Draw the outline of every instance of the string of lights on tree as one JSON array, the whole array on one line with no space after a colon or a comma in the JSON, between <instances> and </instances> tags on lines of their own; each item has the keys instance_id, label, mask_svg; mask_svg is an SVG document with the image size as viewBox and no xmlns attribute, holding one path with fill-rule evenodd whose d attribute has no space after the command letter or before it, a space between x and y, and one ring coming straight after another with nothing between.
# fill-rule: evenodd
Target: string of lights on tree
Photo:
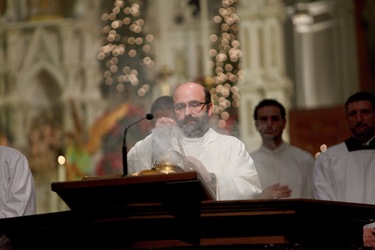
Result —
<instances>
[{"instance_id":1,"label":"string of lights on tree","mask_svg":"<svg viewBox=\"0 0 375 250\"><path fill-rule=\"evenodd\" d=\"M243 80L243 72L239 67L239 60L242 55L240 48L240 44L236 37L239 27L240 19L236 12L235 4L238 0L222 0L222 8L219 9L219 13L213 19L215 23L219 25L219 33L210 35L210 40L214 45L212 49L210 49L209 54L213 60L209 64L213 71L213 76L206 79L205 83L210 89L214 106L214 113L219 115L218 127L224 128L227 126L227 122L230 116L230 113L234 113L239 106L239 101L240 99L239 88L235 85Z\"/></svg>"},{"instance_id":2,"label":"string of lights on tree","mask_svg":"<svg viewBox=\"0 0 375 250\"><path fill-rule=\"evenodd\" d=\"M155 64L151 56L151 43L154 38L152 34L145 34L144 29L145 22L142 16L141 8L145 1L135 0L114 0L113 7L109 13L104 13L101 18L106 24L103 29L103 40L97 58L103 62L105 70L103 74L105 85L118 92L128 91L130 88L128 86L136 88L138 96L143 97L150 91L151 85L151 80L147 78L147 69L152 69Z\"/></svg>"},{"instance_id":3,"label":"string of lights on tree","mask_svg":"<svg viewBox=\"0 0 375 250\"><path fill-rule=\"evenodd\" d=\"M152 85L150 79L141 79L141 77L147 75L140 71L153 68L155 64L151 56L151 46L150 45L154 38L152 34L145 34L143 27L145 22L142 16L141 8L148 1L134 0L115 0L111 11L102 15L102 20L107 23L103 29L104 37L97 58L104 62L105 68L103 75L106 86L111 88L118 92L127 91L126 86L132 86L136 88L138 96L145 96L151 89ZM210 35L210 40L213 45L209 52L212 60L209 64L212 69L213 74L205 79L205 83L210 89L214 106L214 113L219 115L218 126L222 128L227 127L227 123L230 116L237 112L240 96L238 87L236 85L243 80L243 71L239 69L239 60L242 55L240 48L240 44L236 37L238 32L240 19L237 14L235 5L238 0L222 0L222 6L212 21L219 26L218 32Z\"/></svg>"}]
</instances>

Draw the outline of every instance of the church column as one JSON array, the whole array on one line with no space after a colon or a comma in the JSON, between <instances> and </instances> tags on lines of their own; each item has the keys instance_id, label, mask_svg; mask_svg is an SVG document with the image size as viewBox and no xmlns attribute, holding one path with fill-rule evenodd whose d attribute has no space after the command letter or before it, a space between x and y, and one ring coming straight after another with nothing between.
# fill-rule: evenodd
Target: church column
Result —
<instances>
[{"instance_id":1,"label":"church column","mask_svg":"<svg viewBox=\"0 0 375 250\"><path fill-rule=\"evenodd\" d=\"M208 62L210 61L209 54L208 52L210 48L209 31L209 24L208 7L207 0L200 0L200 12L201 28L202 46L202 50L201 54L203 65L203 72L202 72L204 77L211 75L211 71L209 67L208 66Z\"/></svg>"},{"instance_id":2,"label":"church column","mask_svg":"<svg viewBox=\"0 0 375 250\"><path fill-rule=\"evenodd\" d=\"M7 126L10 130L11 136L14 136L15 140L13 143L15 147L22 147L26 145L27 141L27 132L24 128L25 120L24 122L23 117L27 117L25 116L23 108L29 108L28 104L22 107L22 102L20 99L20 94L18 88L18 79L23 73L19 71L21 64L21 62L24 58L20 54L20 46L22 46L23 41L21 33L19 29L16 29L7 31L6 38L7 49L6 51L5 60L8 64L7 69L7 82L4 83L7 95L8 96L4 96L5 101L4 104L7 108L3 112L8 112L6 115L6 120Z\"/></svg>"},{"instance_id":3,"label":"church column","mask_svg":"<svg viewBox=\"0 0 375 250\"><path fill-rule=\"evenodd\" d=\"M356 91L358 82L357 62L355 29L353 19L354 8L352 0L334 0L330 1L317 1L302 3L297 3L287 8L294 26L293 27L295 63L296 73L296 101L298 107L309 108L340 105L344 102L349 95Z\"/></svg>"},{"instance_id":4,"label":"church column","mask_svg":"<svg viewBox=\"0 0 375 250\"><path fill-rule=\"evenodd\" d=\"M76 41L78 40L74 32L73 27L65 26L61 27L60 34L62 42L62 65L64 65L65 79L64 86L61 86L62 91L61 96L61 102L63 106L63 123L62 127L64 132L74 130L74 126L72 116L72 112L69 103L72 99L78 107L78 102L82 95L80 88L82 84L77 77L79 73L78 59L80 56L79 45Z\"/></svg>"},{"instance_id":5,"label":"church column","mask_svg":"<svg viewBox=\"0 0 375 250\"><path fill-rule=\"evenodd\" d=\"M300 84L296 85L297 106L302 107L313 107L316 103L317 93L315 90L315 84L316 80L315 78L316 74L313 63L314 59L314 52L313 37L311 33L306 33L302 34L294 34L296 52L299 56L295 57L296 63L296 82Z\"/></svg>"},{"instance_id":6,"label":"church column","mask_svg":"<svg viewBox=\"0 0 375 250\"><path fill-rule=\"evenodd\" d=\"M90 29L90 27L85 27L82 31L82 39L81 44L84 49L83 54L83 59L84 59L82 67L83 67L83 86L82 90L85 94L84 98L85 114L85 126L90 127L98 116L98 111L101 111L104 105L99 86L102 79L101 71L99 63L97 59L95 58L96 54L95 52L99 51L99 38L93 29Z\"/></svg>"},{"instance_id":7,"label":"church column","mask_svg":"<svg viewBox=\"0 0 375 250\"><path fill-rule=\"evenodd\" d=\"M287 109L289 106L289 99L291 88L291 82L285 74L284 36L283 23L286 17L283 3L279 0L269 1L247 0L242 0L238 2L238 13L241 19L239 35L243 55L241 59L241 68L245 73L244 83L239 84L241 98L240 103L239 115L240 123L240 136L250 152L260 146L261 140L255 128L252 115L255 106L262 98L274 98L284 104ZM288 131L285 131L284 139L288 140Z\"/></svg>"},{"instance_id":8,"label":"church column","mask_svg":"<svg viewBox=\"0 0 375 250\"><path fill-rule=\"evenodd\" d=\"M162 66L167 65L172 62L172 61L169 55L168 44L169 44L168 39L167 33L169 22L169 16L168 14L165 14L161 15L157 15L157 27L159 27L158 40L159 40L158 47L160 51L159 55L163 55L163 56L159 58L159 68L164 67ZM165 10L172 8L170 6L170 0L158 0L157 3L157 13L167 13L169 12Z\"/></svg>"}]
</instances>

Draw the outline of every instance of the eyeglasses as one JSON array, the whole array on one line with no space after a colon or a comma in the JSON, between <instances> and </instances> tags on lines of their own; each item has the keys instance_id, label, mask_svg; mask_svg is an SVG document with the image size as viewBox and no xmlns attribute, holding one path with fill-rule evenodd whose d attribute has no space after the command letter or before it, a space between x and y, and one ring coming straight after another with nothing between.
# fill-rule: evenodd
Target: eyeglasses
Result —
<instances>
[{"instance_id":1,"label":"eyeglasses","mask_svg":"<svg viewBox=\"0 0 375 250\"><path fill-rule=\"evenodd\" d=\"M188 106L190 110L190 111L195 112L199 112L203 109L204 105L209 104L209 102L202 102L194 100L187 103L187 105L184 103L179 103L174 106L176 112L181 112L186 109L186 106Z\"/></svg>"}]
</instances>

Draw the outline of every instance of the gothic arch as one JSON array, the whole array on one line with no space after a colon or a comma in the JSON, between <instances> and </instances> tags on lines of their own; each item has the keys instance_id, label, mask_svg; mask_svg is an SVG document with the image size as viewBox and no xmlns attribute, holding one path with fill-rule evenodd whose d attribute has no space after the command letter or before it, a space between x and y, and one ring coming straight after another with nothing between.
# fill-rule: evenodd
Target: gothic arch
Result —
<instances>
[{"instance_id":1,"label":"gothic arch","mask_svg":"<svg viewBox=\"0 0 375 250\"><path fill-rule=\"evenodd\" d=\"M12 94L12 108L14 112L13 120L22 125L17 126L13 132L19 135L23 134L22 138L26 138L30 130L38 126L49 124L60 127L62 122L64 107L61 101L61 97L64 85L63 80L63 74L55 67L45 61L41 61L34 64L26 71L20 72L16 81L16 87ZM15 143L21 146L25 146L27 143L26 139L20 139Z\"/></svg>"},{"instance_id":2,"label":"gothic arch","mask_svg":"<svg viewBox=\"0 0 375 250\"><path fill-rule=\"evenodd\" d=\"M57 68L53 65L46 61L39 61L34 64L26 71L21 72L17 81L17 86L18 90L24 90L31 91L34 85L30 84L29 83L29 79L33 79L41 73L45 72L52 77L50 78L53 79L59 89L60 95L62 94L62 91L65 84L64 72L62 72Z\"/></svg>"}]
</instances>

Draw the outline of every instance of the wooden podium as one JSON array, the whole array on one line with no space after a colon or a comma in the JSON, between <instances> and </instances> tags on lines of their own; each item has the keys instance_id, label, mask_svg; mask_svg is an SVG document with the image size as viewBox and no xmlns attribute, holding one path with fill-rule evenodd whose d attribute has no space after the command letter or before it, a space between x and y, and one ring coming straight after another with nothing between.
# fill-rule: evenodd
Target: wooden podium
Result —
<instances>
[{"instance_id":1,"label":"wooden podium","mask_svg":"<svg viewBox=\"0 0 375 250\"><path fill-rule=\"evenodd\" d=\"M4 219L0 220L0 233L9 236L14 249L168 249L174 248L189 249L251 249L310 249L358 249L362 243L362 226L375 216L375 206L371 205L313 200L299 199L214 201L196 172L178 174L132 177L92 178L80 181L56 182L51 184L52 190L58 193L72 210L68 211Z\"/></svg>"},{"instance_id":2,"label":"wooden podium","mask_svg":"<svg viewBox=\"0 0 375 250\"><path fill-rule=\"evenodd\" d=\"M56 192L72 210L82 210L87 211L105 209L111 209L119 207L123 208L131 204L164 203L170 203L170 200L183 199L195 200L200 203L203 200L212 200L212 196L202 181L200 181L200 176L194 170L189 172L168 174L158 174L135 176L115 176L93 177L86 178L80 181L55 182L51 184L52 191Z\"/></svg>"}]
</instances>

